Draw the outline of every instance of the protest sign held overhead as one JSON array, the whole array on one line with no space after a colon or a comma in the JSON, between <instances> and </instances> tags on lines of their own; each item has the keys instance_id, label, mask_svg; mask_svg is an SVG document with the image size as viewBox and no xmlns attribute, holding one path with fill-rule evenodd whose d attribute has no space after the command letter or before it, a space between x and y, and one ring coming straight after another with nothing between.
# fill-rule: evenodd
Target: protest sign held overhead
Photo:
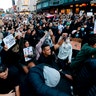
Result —
<instances>
[{"instance_id":1,"label":"protest sign held overhead","mask_svg":"<svg viewBox=\"0 0 96 96\"><path fill-rule=\"evenodd\" d=\"M4 44L7 45L8 49L9 49L16 43L15 39L11 33L10 35L6 36L3 40Z\"/></svg>"}]
</instances>

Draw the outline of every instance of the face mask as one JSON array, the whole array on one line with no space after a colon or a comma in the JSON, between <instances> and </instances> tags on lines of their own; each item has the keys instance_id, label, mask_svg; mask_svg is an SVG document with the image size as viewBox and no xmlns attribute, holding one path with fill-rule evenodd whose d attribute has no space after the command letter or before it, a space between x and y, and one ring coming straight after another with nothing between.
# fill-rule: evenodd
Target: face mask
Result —
<instances>
[{"instance_id":1,"label":"face mask","mask_svg":"<svg viewBox=\"0 0 96 96\"><path fill-rule=\"evenodd\" d=\"M84 28L81 28L81 31L84 31Z\"/></svg>"},{"instance_id":2,"label":"face mask","mask_svg":"<svg viewBox=\"0 0 96 96\"><path fill-rule=\"evenodd\" d=\"M79 34L77 32L76 36L78 39Z\"/></svg>"}]
</instances>

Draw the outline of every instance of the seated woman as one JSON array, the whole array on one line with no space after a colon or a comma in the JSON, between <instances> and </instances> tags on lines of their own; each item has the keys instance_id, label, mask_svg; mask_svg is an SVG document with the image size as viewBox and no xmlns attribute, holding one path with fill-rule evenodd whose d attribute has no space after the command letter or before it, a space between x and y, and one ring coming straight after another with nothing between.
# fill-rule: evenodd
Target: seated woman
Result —
<instances>
[{"instance_id":1,"label":"seated woman","mask_svg":"<svg viewBox=\"0 0 96 96\"><path fill-rule=\"evenodd\" d=\"M34 61L36 61L35 58L36 57L34 48L31 46L30 46L29 42L25 40L24 45L23 51L24 59L23 58L24 62L23 60L24 64L23 62L22 67L23 68L25 73L28 73L30 67L33 67L36 62Z\"/></svg>"}]
</instances>

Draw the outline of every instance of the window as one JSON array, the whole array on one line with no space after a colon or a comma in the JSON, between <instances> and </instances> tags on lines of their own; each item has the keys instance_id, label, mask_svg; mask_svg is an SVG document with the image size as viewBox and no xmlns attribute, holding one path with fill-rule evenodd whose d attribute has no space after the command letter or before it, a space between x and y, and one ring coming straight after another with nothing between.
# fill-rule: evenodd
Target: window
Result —
<instances>
[{"instance_id":1,"label":"window","mask_svg":"<svg viewBox=\"0 0 96 96\"><path fill-rule=\"evenodd\" d=\"M48 2L44 2L42 5L42 7L48 7Z\"/></svg>"},{"instance_id":2,"label":"window","mask_svg":"<svg viewBox=\"0 0 96 96\"><path fill-rule=\"evenodd\" d=\"M41 4L38 4L37 7L37 9L41 9Z\"/></svg>"}]
</instances>

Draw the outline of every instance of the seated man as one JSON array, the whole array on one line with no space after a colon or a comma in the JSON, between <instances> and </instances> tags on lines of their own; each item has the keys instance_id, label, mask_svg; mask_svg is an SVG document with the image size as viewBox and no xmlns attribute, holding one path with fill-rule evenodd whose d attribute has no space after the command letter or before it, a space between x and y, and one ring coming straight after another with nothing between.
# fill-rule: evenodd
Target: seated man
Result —
<instances>
[{"instance_id":1,"label":"seated man","mask_svg":"<svg viewBox=\"0 0 96 96\"><path fill-rule=\"evenodd\" d=\"M15 74L11 73L11 70L7 68L4 64L0 64L0 96L13 96L17 95L15 96L20 96L19 85L18 80L19 82L18 78L18 74ZM13 91L12 92L12 90L13 90Z\"/></svg>"},{"instance_id":2,"label":"seated man","mask_svg":"<svg viewBox=\"0 0 96 96\"><path fill-rule=\"evenodd\" d=\"M71 96L71 94L70 85L71 85L69 81L66 81L68 80L61 75L63 74L58 73L60 72L55 69L49 66L44 63L40 64L39 64L31 68L28 74L28 80L30 87L30 89L34 92L35 96Z\"/></svg>"},{"instance_id":3,"label":"seated man","mask_svg":"<svg viewBox=\"0 0 96 96\"><path fill-rule=\"evenodd\" d=\"M57 65L55 61L56 61L56 56L55 51L58 50L58 49L62 44L64 41L64 37L62 36L58 42L59 43L57 43L50 47L50 45L46 43L43 43L41 47L42 52L41 53L39 58L38 59L38 64L43 63L50 65L55 68L57 68Z\"/></svg>"},{"instance_id":4,"label":"seated man","mask_svg":"<svg viewBox=\"0 0 96 96\"><path fill-rule=\"evenodd\" d=\"M54 53L53 54L54 51L54 47L56 49L61 45L56 44L55 46L51 47L47 44L43 44L42 47L42 54L41 52L40 56L38 60L38 64L44 63L51 66L52 67L58 70L60 69L57 64L58 63L54 61L56 61L56 57ZM71 80L72 80L72 76L70 74L64 73L62 72L66 78L70 79ZM61 69L61 71L62 71L62 70Z\"/></svg>"}]
</instances>

